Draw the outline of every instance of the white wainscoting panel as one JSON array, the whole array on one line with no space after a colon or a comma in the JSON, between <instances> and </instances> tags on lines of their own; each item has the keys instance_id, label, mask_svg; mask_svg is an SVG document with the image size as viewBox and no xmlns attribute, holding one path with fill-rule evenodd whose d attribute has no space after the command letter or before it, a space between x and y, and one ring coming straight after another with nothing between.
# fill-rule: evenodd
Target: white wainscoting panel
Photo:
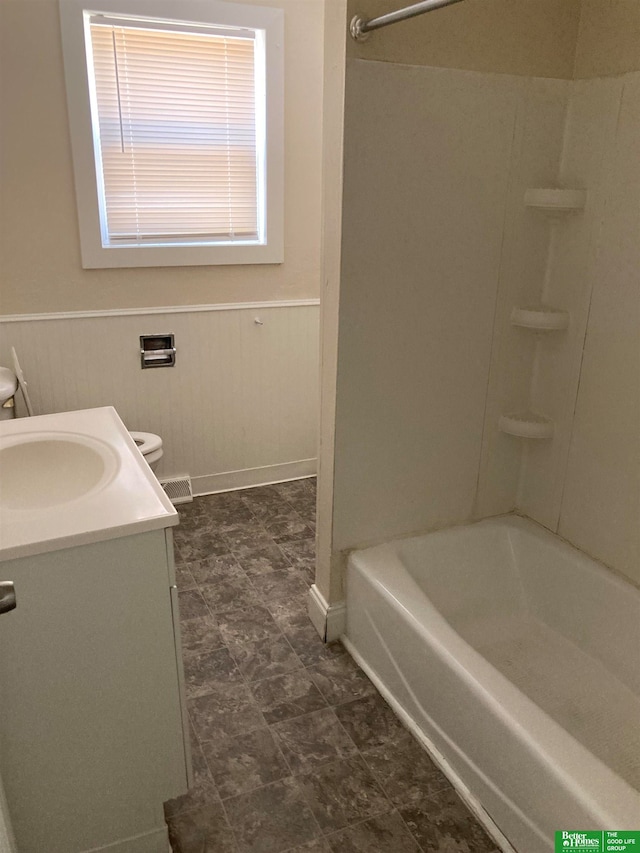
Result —
<instances>
[{"instance_id":1,"label":"white wainscoting panel","mask_svg":"<svg viewBox=\"0 0 640 853\"><path fill-rule=\"evenodd\" d=\"M36 415L113 404L129 429L162 435L165 453L157 474L164 476L190 474L196 494L314 474L317 451L319 305L304 303L299 305L227 306L222 311L199 306L190 312L168 310L164 313L110 313L83 316L0 318L0 364L10 366L10 346L15 346L27 379ZM139 335L174 333L177 355L175 368L140 369ZM25 413L18 399L18 414Z\"/></svg>"}]
</instances>

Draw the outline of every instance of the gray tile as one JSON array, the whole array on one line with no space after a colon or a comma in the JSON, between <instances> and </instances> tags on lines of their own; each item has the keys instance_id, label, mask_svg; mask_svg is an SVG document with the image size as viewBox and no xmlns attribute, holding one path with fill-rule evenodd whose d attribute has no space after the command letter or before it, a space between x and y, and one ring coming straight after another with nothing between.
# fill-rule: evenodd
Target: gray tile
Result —
<instances>
[{"instance_id":1,"label":"gray tile","mask_svg":"<svg viewBox=\"0 0 640 853\"><path fill-rule=\"evenodd\" d=\"M181 622L192 619L206 617L211 615L210 611L198 589L192 589L178 592L178 602L180 618Z\"/></svg>"},{"instance_id":2,"label":"gray tile","mask_svg":"<svg viewBox=\"0 0 640 853\"><path fill-rule=\"evenodd\" d=\"M218 791L223 799L240 794L289 776L290 771L269 729L260 729L232 738L220 738L203 743L204 754Z\"/></svg>"},{"instance_id":3,"label":"gray tile","mask_svg":"<svg viewBox=\"0 0 640 853\"><path fill-rule=\"evenodd\" d=\"M299 479L276 484L273 487L277 493L287 500L295 499L297 497L308 495L310 494L309 487L307 483L307 479Z\"/></svg>"},{"instance_id":4,"label":"gray tile","mask_svg":"<svg viewBox=\"0 0 640 853\"><path fill-rule=\"evenodd\" d=\"M245 575L241 573L225 577L221 576L213 580L213 582L199 587L200 591L213 614L260 604L262 598Z\"/></svg>"},{"instance_id":5,"label":"gray tile","mask_svg":"<svg viewBox=\"0 0 640 853\"><path fill-rule=\"evenodd\" d=\"M176 546L181 560L188 563L206 560L214 556L219 556L229 553L229 546L222 536L207 529L197 528L186 540L177 542Z\"/></svg>"},{"instance_id":6,"label":"gray tile","mask_svg":"<svg viewBox=\"0 0 640 853\"><path fill-rule=\"evenodd\" d=\"M294 508L287 502L280 498L271 498L268 500L263 500L252 506L252 510L255 516L265 528L269 529L271 525L288 521L288 520L295 521L301 519Z\"/></svg>"},{"instance_id":7,"label":"gray tile","mask_svg":"<svg viewBox=\"0 0 640 853\"><path fill-rule=\"evenodd\" d=\"M280 635L280 630L267 609L260 606L251 606L249 607L241 608L223 613L218 615L220 631L226 644L233 645L243 645L248 644Z\"/></svg>"},{"instance_id":8,"label":"gray tile","mask_svg":"<svg viewBox=\"0 0 640 853\"><path fill-rule=\"evenodd\" d=\"M187 697L192 698L213 692L218 686L242 682L242 677L238 668L228 649L223 647L216 650L186 656L184 660L185 687Z\"/></svg>"},{"instance_id":9,"label":"gray tile","mask_svg":"<svg viewBox=\"0 0 640 853\"><path fill-rule=\"evenodd\" d=\"M181 628L182 651L184 657L207 651L213 651L224 646L222 638L214 616L208 615L203 617L182 621Z\"/></svg>"},{"instance_id":10,"label":"gray tile","mask_svg":"<svg viewBox=\"0 0 640 853\"><path fill-rule=\"evenodd\" d=\"M319 838L297 847L295 847L286 853L331 853L331 849L325 839Z\"/></svg>"},{"instance_id":11,"label":"gray tile","mask_svg":"<svg viewBox=\"0 0 640 853\"><path fill-rule=\"evenodd\" d=\"M214 556L206 560L195 562L188 565L191 573L197 584L202 585L210 584L215 582L221 577L225 578L233 576L245 576L235 558L231 553L221 555Z\"/></svg>"},{"instance_id":12,"label":"gray tile","mask_svg":"<svg viewBox=\"0 0 640 853\"><path fill-rule=\"evenodd\" d=\"M435 853L494 853L497 844L486 834L483 828L452 789L446 789L426 799L418 805L401 808L399 812L413 835L423 849Z\"/></svg>"},{"instance_id":13,"label":"gray tile","mask_svg":"<svg viewBox=\"0 0 640 853\"><path fill-rule=\"evenodd\" d=\"M291 505L304 521L308 523L315 522L316 516L316 497L312 494L305 494L291 499Z\"/></svg>"},{"instance_id":14,"label":"gray tile","mask_svg":"<svg viewBox=\"0 0 640 853\"><path fill-rule=\"evenodd\" d=\"M288 630L300 627L309 627L311 624L308 614L308 610L307 597L301 598L292 598L288 596L270 599L266 604L267 608L278 625L284 630Z\"/></svg>"},{"instance_id":15,"label":"gray tile","mask_svg":"<svg viewBox=\"0 0 640 853\"><path fill-rule=\"evenodd\" d=\"M245 554L254 550L257 548L266 547L273 544L273 540L262 526L257 521L253 521L242 526L235 530L227 532L223 534L229 550L239 558Z\"/></svg>"},{"instance_id":16,"label":"gray tile","mask_svg":"<svg viewBox=\"0 0 640 853\"><path fill-rule=\"evenodd\" d=\"M258 706L269 724L299 716L326 707L326 702L317 688L313 683L306 670L301 669L276 677L266 679L250 686L251 691Z\"/></svg>"},{"instance_id":17,"label":"gray tile","mask_svg":"<svg viewBox=\"0 0 640 853\"><path fill-rule=\"evenodd\" d=\"M203 514L203 510L199 499L197 497L194 501L187 504L181 505L177 508L179 515L179 525L173 529L173 536L175 537L179 531L191 530L198 526L201 522L201 518Z\"/></svg>"},{"instance_id":18,"label":"gray tile","mask_svg":"<svg viewBox=\"0 0 640 853\"><path fill-rule=\"evenodd\" d=\"M289 644L284 636L279 635L245 644L230 644L229 649L235 660L244 678L249 682L253 682L273 676L280 675L298 669L302 669L302 663Z\"/></svg>"},{"instance_id":19,"label":"gray tile","mask_svg":"<svg viewBox=\"0 0 640 853\"><path fill-rule=\"evenodd\" d=\"M234 517L239 521L244 517L247 507L241 496L238 492L228 492L219 494L203 496L198 499L198 504L196 511L201 518L205 519L213 526Z\"/></svg>"},{"instance_id":20,"label":"gray tile","mask_svg":"<svg viewBox=\"0 0 640 853\"><path fill-rule=\"evenodd\" d=\"M278 517L282 516L291 511L292 507L278 495L274 493L273 494L260 496L251 495L244 498L246 504L252 513L255 519L261 523L270 520L274 520Z\"/></svg>"},{"instance_id":21,"label":"gray tile","mask_svg":"<svg viewBox=\"0 0 640 853\"><path fill-rule=\"evenodd\" d=\"M311 809L323 832L329 833L370 817L391 810L391 805L360 756L355 756L317 769L311 773L298 778L299 785Z\"/></svg>"},{"instance_id":22,"label":"gray tile","mask_svg":"<svg viewBox=\"0 0 640 853\"><path fill-rule=\"evenodd\" d=\"M306 510L315 517L317 506L317 497L314 489L307 494L301 495L295 499L294 504L300 513L303 509Z\"/></svg>"},{"instance_id":23,"label":"gray tile","mask_svg":"<svg viewBox=\"0 0 640 853\"><path fill-rule=\"evenodd\" d=\"M328 835L327 840L333 853L420 853L420 849L396 811L384 815L378 816L334 834Z\"/></svg>"},{"instance_id":24,"label":"gray tile","mask_svg":"<svg viewBox=\"0 0 640 853\"><path fill-rule=\"evenodd\" d=\"M210 802L219 802L218 793L203 754L199 745L193 739L191 747L194 784L186 794L168 801L164 804L165 818L168 820L184 812L199 808Z\"/></svg>"},{"instance_id":25,"label":"gray tile","mask_svg":"<svg viewBox=\"0 0 640 853\"><path fill-rule=\"evenodd\" d=\"M172 849L176 853L237 853L237 846L223 808L220 802L211 802L196 809L182 813L168 821L169 837Z\"/></svg>"},{"instance_id":26,"label":"gray tile","mask_svg":"<svg viewBox=\"0 0 640 853\"><path fill-rule=\"evenodd\" d=\"M285 542L281 542L279 546L287 558L290 560L291 564L300 568L315 568L315 561L316 557L315 548L315 538L309 538L298 540Z\"/></svg>"},{"instance_id":27,"label":"gray tile","mask_svg":"<svg viewBox=\"0 0 640 853\"><path fill-rule=\"evenodd\" d=\"M285 542L311 538L312 534L305 521L295 510L291 510L287 513L264 521L266 529L276 542Z\"/></svg>"},{"instance_id":28,"label":"gray tile","mask_svg":"<svg viewBox=\"0 0 640 853\"><path fill-rule=\"evenodd\" d=\"M294 780L288 778L225 801L225 808L241 853L282 853L313 839L320 834L311 812Z\"/></svg>"},{"instance_id":29,"label":"gray tile","mask_svg":"<svg viewBox=\"0 0 640 853\"><path fill-rule=\"evenodd\" d=\"M354 700L377 692L373 684L347 653L334 658L323 661L308 669L310 676L330 705L336 705Z\"/></svg>"},{"instance_id":30,"label":"gray tile","mask_svg":"<svg viewBox=\"0 0 640 853\"><path fill-rule=\"evenodd\" d=\"M351 757L356 751L356 747L341 726L332 709L327 708L272 725L272 729L278 740L286 760L294 773L305 773L342 758Z\"/></svg>"},{"instance_id":31,"label":"gray tile","mask_svg":"<svg viewBox=\"0 0 640 853\"><path fill-rule=\"evenodd\" d=\"M191 572L188 564L181 562L175 564L176 585L180 591L188 589L192 589L196 587L196 582Z\"/></svg>"},{"instance_id":32,"label":"gray tile","mask_svg":"<svg viewBox=\"0 0 640 853\"><path fill-rule=\"evenodd\" d=\"M289 571L285 569L279 569L253 577L253 585L264 602L268 603L269 599L288 597L292 599L304 600L309 588L305 574L298 571Z\"/></svg>"},{"instance_id":33,"label":"gray tile","mask_svg":"<svg viewBox=\"0 0 640 853\"><path fill-rule=\"evenodd\" d=\"M304 566L299 566L299 570L305 574L307 579L307 583L309 587L315 583L316 579L316 571L315 566L309 566L305 568Z\"/></svg>"},{"instance_id":34,"label":"gray tile","mask_svg":"<svg viewBox=\"0 0 640 853\"><path fill-rule=\"evenodd\" d=\"M240 565L249 577L256 577L273 571L279 569L285 569L290 567L290 563L281 550L272 541L269 544L253 548L246 548L240 558Z\"/></svg>"},{"instance_id":35,"label":"gray tile","mask_svg":"<svg viewBox=\"0 0 640 853\"><path fill-rule=\"evenodd\" d=\"M176 527L172 529L172 535L174 546L176 546L189 540L200 527L202 522L201 519L195 519L182 522Z\"/></svg>"},{"instance_id":36,"label":"gray tile","mask_svg":"<svg viewBox=\"0 0 640 853\"><path fill-rule=\"evenodd\" d=\"M346 653L344 646L338 641L326 644L322 641L314 626L309 621L305 624L298 624L290 628L285 629L284 633L295 651L301 659L305 666L311 666L325 659L333 658Z\"/></svg>"},{"instance_id":37,"label":"gray tile","mask_svg":"<svg viewBox=\"0 0 640 853\"><path fill-rule=\"evenodd\" d=\"M451 787L449 782L421 747L407 732L405 735L362 753L365 761L391 801L398 807L420 805L426 798Z\"/></svg>"},{"instance_id":38,"label":"gray tile","mask_svg":"<svg viewBox=\"0 0 640 853\"><path fill-rule=\"evenodd\" d=\"M218 685L215 692L188 700L188 709L197 737L201 742L222 736L232 736L245 733L264 726L264 719L247 687L241 684Z\"/></svg>"},{"instance_id":39,"label":"gray tile","mask_svg":"<svg viewBox=\"0 0 640 853\"><path fill-rule=\"evenodd\" d=\"M258 486L243 490L237 493L240 495L243 501L249 500L251 501L258 500L279 498L280 496L277 489L277 485L269 484L267 485Z\"/></svg>"},{"instance_id":40,"label":"gray tile","mask_svg":"<svg viewBox=\"0 0 640 853\"><path fill-rule=\"evenodd\" d=\"M254 524L256 520L249 507L242 503L237 505L222 512L218 512L214 522L217 532L223 534L233 531L238 530L244 526Z\"/></svg>"},{"instance_id":41,"label":"gray tile","mask_svg":"<svg viewBox=\"0 0 640 853\"><path fill-rule=\"evenodd\" d=\"M408 734L397 717L378 693L375 692L362 698L337 706L336 713L342 724L358 747L363 750L382 745L398 737L405 738Z\"/></svg>"}]
</instances>

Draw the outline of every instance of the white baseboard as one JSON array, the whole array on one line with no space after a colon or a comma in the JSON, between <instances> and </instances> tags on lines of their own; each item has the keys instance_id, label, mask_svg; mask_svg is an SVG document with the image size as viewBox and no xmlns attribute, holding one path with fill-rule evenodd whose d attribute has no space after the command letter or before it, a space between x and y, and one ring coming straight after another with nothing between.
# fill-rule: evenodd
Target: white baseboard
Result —
<instances>
[{"instance_id":1,"label":"white baseboard","mask_svg":"<svg viewBox=\"0 0 640 853\"><path fill-rule=\"evenodd\" d=\"M48 320L97 318L142 315L165 315L183 313L198 313L218 311L263 310L292 307L302 307L317 306L321 303L319 299L298 299L273 301L209 304L163 306L123 309L111 309L88 311L56 312L29 314L0 315L0 323L30 322Z\"/></svg>"},{"instance_id":2,"label":"white baseboard","mask_svg":"<svg viewBox=\"0 0 640 853\"><path fill-rule=\"evenodd\" d=\"M314 458L281 464L201 476L191 478L193 496L210 494L247 488L314 476L317 470L317 459Z\"/></svg>"},{"instance_id":3,"label":"white baseboard","mask_svg":"<svg viewBox=\"0 0 640 853\"><path fill-rule=\"evenodd\" d=\"M339 639L344 633L346 628L346 602L342 601L330 606L315 584L310 587L308 598L308 612L311 620L324 642L332 642Z\"/></svg>"}]
</instances>

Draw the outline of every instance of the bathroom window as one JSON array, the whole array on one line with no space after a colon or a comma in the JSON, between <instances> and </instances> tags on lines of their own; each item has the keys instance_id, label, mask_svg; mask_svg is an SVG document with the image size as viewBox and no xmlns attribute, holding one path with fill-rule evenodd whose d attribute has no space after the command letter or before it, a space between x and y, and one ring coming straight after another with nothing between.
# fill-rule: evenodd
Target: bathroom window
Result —
<instances>
[{"instance_id":1,"label":"bathroom window","mask_svg":"<svg viewBox=\"0 0 640 853\"><path fill-rule=\"evenodd\" d=\"M283 259L283 11L210 0L181 0L177 2L138 0L103 0L86 8L86 0L60 0L63 42L83 264L84 268L217 264L280 263Z\"/></svg>"}]
</instances>

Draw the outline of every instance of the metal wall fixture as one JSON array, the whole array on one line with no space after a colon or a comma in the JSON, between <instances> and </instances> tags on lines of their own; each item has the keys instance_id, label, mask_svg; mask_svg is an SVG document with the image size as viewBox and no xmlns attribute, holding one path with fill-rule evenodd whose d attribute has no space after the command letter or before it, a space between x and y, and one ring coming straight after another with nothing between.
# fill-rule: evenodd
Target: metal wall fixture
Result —
<instances>
[{"instance_id":1,"label":"metal wall fixture","mask_svg":"<svg viewBox=\"0 0 640 853\"><path fill-rule=\"evenodd\" d=\"M140 336L140 345L141 369L159 367L171 367L175 365L176 359L176 351L173 334L167 334L163 335L144 335Z\"/></svg>"},{"instance_id":2,"label":"metal wall fixture","mask_svg":"<svg viewBox=\"0 0 640 853\"><path fill-rule=\"evenodd\" d=\"M384 27L455 3L462 2L462 0L422 0L422 1L399 10L368 20L357 15L351 20L349 29L352 38L356 41L366 41L370 32Z\"/></svg>"}]
</instances>

